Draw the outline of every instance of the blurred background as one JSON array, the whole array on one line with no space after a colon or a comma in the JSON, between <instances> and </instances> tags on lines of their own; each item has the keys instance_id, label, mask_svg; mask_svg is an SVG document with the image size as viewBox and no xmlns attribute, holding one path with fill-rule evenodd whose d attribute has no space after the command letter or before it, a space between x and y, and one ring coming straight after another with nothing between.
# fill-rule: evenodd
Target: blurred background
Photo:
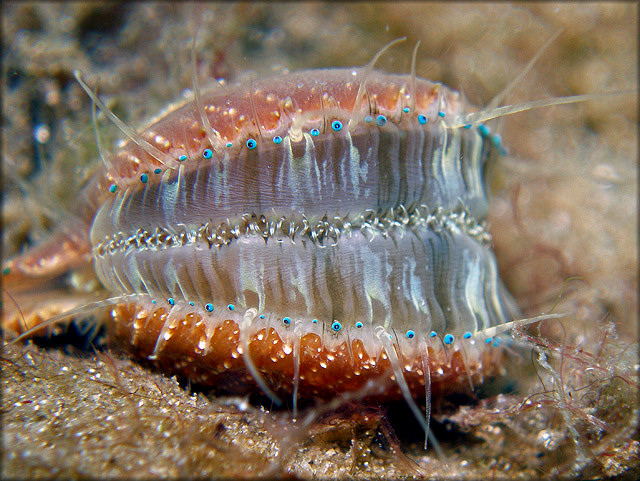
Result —
<instances>
[{"instance_id":1,"label":"blurred background","mask_svg":"<svg viewBox=\"0 0 640 481\"><path fill-rule=\"evenodd\" d=\"M91 118L91 103L72 75L77 68L116 114L131 126L141 125L172 103L191 95L190 47L196 31L197 70L202 88L214 77L230 83L250 75L270 75L292 70L365 65L387 42L406 35L407 40L381 57L376 68L392 72L409 72L413 47L420 40L417 75L441 82L464 93L471 104L481 107L503 91L557 30L563 31L503 102L512 104L553 97L638 88L638 8L636 3L369 3L238 3L190 4L156 3L37 3L6 3L2 9L3 46L2 59L3 256L11 255L42 238L64 219L64 210L99 164ZM529 317L553 309L571 314L563 323L546 322L539 331L550 342L597 351L611 322L622 341L637 342L638 283L637 260L637 97L636 93L592 102L534 110L498 119L489 125L501 132L510 155L499 159L492 178L493 202L489 220L503 279ZM70 442L75 424L89 407L50 373L48 387L33 391L26 381L35 374L24 367L24 352L16 350L11 362L23 367L21 374L3 372L4 405L3 428L3 475L17 476L25 463L36 473L123 475L132 469L111 424L104 420L102 435L85 451ZM460 476L478 477L487 473L552 475L557 465L569 470L580 456L561 422L547 412L547 425L556 426L550 445L535 423L522 436L493 429L501 423L476 412L473 443L481 443L474 452L452 447L470 440L452 441L450 448ZM424 456L420 469L403 457L411 448L390 449L391 441L364 460L378 436L384 421L341 420L346 429L317 442L297 444L283 471L307 478L311 473L332 478L346 473L357 478L391 474L420 475L431 458L416 450L412 459ZM193 431L174 433L183 440L172 446L173 456L162 457L164 437L141 443L156 424L139 413L119 420L120 425L136 422L143 435L130 443L139 457L136 474L193 475L183 460L203 442L188 435L204 426L180 410L173 414ZM231 450L228 471L217 450L217 467L198 457L201 475L238 475L236 458L255 468L274 459L255 454L249 446L269 445L262 434L250 430L243 438L241 422L210 398L198 397L198 409L219 409L239 425L220 424L251 455L246 459ZM638 450L638 443L626 434L603 447L606 434L631 420L607 418L607 409L622 409L615 401L624 393L613 389L611 405L602 408L598 449L617 462L597 464L602 473L616 474ZM105 362L37 351L43 358L41 369L57 369L63 364L82 377L88 362L105 377L114 376ZM133 384L161 383L158 390L190 405L188 389L127 363ZM75 407L72 416L67 408L36 423L31 405L16 407L10 403L42 400L48 397ZM121 135L101 116L100 131L105 146L112 149ZM252 411L254 425L265 423L264 414ZM587 411L587 401L577 407L577 418ZM549 453L558 451L570 461L559 461ZM278 442L281 448L289 438L283 433ZM634 403L626 408L630 414L638 409ZM510 458L519 445L518 461ZM115 409L106 398L104 410ZM481 459L496 459L491 467Z\"/></svg>"}]
</instances>

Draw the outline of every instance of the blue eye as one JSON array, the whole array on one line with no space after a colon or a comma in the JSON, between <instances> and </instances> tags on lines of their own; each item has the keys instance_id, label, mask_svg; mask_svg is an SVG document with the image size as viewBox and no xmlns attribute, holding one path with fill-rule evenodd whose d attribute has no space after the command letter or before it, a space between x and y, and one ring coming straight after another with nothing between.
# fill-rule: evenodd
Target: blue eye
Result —
<instances>
[{"instance_id":1,"label":"blue eye","mask_svg":"<svg viewBox=\"0 0 640 481\"><path fill-rule=\"evenodd\" d=\"M464 339L468 339L471 338L472 335L471 332L465 332L463 336Z\"/></svg>"},{"instance_id":2,"label":"blue eye","mask_svg":"<svg viewBox=\"0 0 640 481\"><path fill-rule=\"evenodd\" d=\"M427 119L425 115L421 114L416 118L418 118L418 122L422 125L426 124L427 123Z\"/></svg>"},{"instance_id":3,"label":"blue eye","mask_svg":"<svg viewBox=\"0 0 640 481\"><path fill-rule=\"evenodd\" d=\"M232 304L230 304L227 306L230 311L234 311L235 310L235 306Z\"/></svg>"},{"instance_id":4,"label":"blue eye","mask_svg":"<svg viewBox=\"0 0 640 481\"><path fill-rule=\"evenodd\" d=\"M319 131L317 128L315 128L310 131L310 132L312 136L318 136L320 132Z\"/></svg>"},{"instance_id":5,"label":"blue eye","mask_svg":"<svg viewBox=\"0 0 640 481\"><path fill-rule=\"evenodd\" d=\"M357 322L355 325L356 328L361 328L363 327L363 323L361 322Z\"/></svg>"},{"instance_id":6,"label":"blue eye","mask_svg":"<svg viewBox=\"0 0 640 481\"><path fill-rule=\"evenodd\" d=\"M412 330L408 330L406 333L406 337L409 339L411 339L415 337L415 332Z\"/></svg>"},{"instance_id":7,"label":"blue eye","mask_svg":"<svg viewBox=\"0 0 640 481\"><path fill-rule=\"evenodd\" d=\"M256 148L257 144L256 140L255 140L251 138L246 141L246 145L249 150L252 150Z\"/></svg>"},{"instance_id":8,"label":"blue eye","mask_svg":"<svg viewBox=\"0 0 640 481\"><path fill-rule=\"evenodd\" d=\"M410 110L409 107L405 107L404 109L403 107L403 112L405 113L409 113Z\"/></svg>"},{"instance_id":9,"label":"blue eye","mask_svg":"<svg viewBox=\"0 0 640 481\"><path fill-rule=\"evenodd\" d=\"M387 123L387 119L386 116L382 115L378 115L376 119L376 122L378 126L383 126Z\"/></svg>"},{"instance_id":10,"label":"blue eye","mask_svg":"<svg viewBox=\"0 0 640 481\"><path fill-rule=\"evenodd\" d=\"M282 138L280 136L277 136L273 137L273 140L274 144L280 144L282 142Z\"/></svg>"},{"instance_id":11,"label":"blue eye","mask_svg":"<svg viewBox=\"0 0 640 481\"><path fill-rule=\"evenodd\" d=\"M213 304L211 303L207 303L205 306L205 310L209 312L212 312L214 308Z\"/></svg>"},{"instance_id":12,"label":"blue eye","mask_svg":"<svg viewBox=\"0 0 640 481\"><path fill-rule=\"evenodd\" d=\"M157 174L161 173L161 169L160 168L156 168L154 171L155 174Z\"/></svg>"},{"instance_id":13,"label":"blue eye","mask_svg":"<svg viewBox=\"0 0 640 481\"><path fill-rule=\"evenodd\" d=\"M203 157L206 159L210 159L212 157L212 153L211 149L205 149L203 152Z\"/></svg>"},{"instance_id":14,"label":"blue eye","mask_svg":"<svg viewBox=\"0 0 640 481\"><path fill-rule=\"evenodd\" d=\"M342 326L340 322L336 320L336 321L333 322L331 326L332 330L333 330L336 332L340 331L342 328Z\"/></svg>"},{"instance_id":15,"label":"blue eye","mask_svg":"<svg viewBox=\"0 0 640 481\"><path fill-rule=\"evenodd\" d=\"M448 345L454 342L454 336L450 334L446 334L444 338L444 343Z\"/></svg>"},{"instance_id":16,"label":"blue eye","mask_svg":"<svg viewBox=\"0 0 640 481\"><path fill-rule=\"evenodd\" d=\"M180 155L178 158L179 161L183 162L187 160L187 156L183 154L184 155ZM204 153L203 154L206 158L206 154ZM205 151L206 153L206 150Z\"/></svg>"},{"instance_id":17,"label":"blue eye","mask_svg":"<svg viewBox=\"0 0 640 481\"><path fill-rule=\"evenodd\" d=\"M173 306L174 304L175 306L175 300L173 298L169 298L167 301L169 304Z\"/></svg>"},{"instance_id":18,"label":"blue eye","mask_svg":"<svg viewBox=\"0 0 640 481\"><path fill-rule=\"evenodd\" d=\"M332 129L337 132L341 130L343 127L342 123L340 121L336 120L334 120L331 125Z\"/></svg>"},{"instance_id":19,"label":"blue eye","mask_svg":"<svg viewBox=\"0 0 640 481\"><path fill-rule=\"evenodd\" d=\"M117 189L117 186L114 184L112 184L109 189L111 193L115 193Z\"/></svg>"},{"instance_id":20,"label":"blue eye","mask_svg":"<svg viewBox=\"0 0 640 481\"><path fill-rule=\"evenodd\" d=\"M226 145L227 148L231 148L233 144L230 142L229 141Z\"/></svg>"},{"instance_id":21,"label":"blue eye","mask_svg":"<svg viewBox=\"0 0 640 481\"><path fill-rule=\"evenodd\" d=\"M288 317L284 317L283 319L283 323L286 325L290 325L291 323L291 319Z\"/></svg>"},{"instance_id":22,"label":"blue eye","mask_svg":"<svg viewBox=\"0 0 640 481\"><path fill-rule=\"evenodd\" d=\"M140 178L142 183L147 183L148 179L148 175L146 174L142 174Z\"/></svg>"}]
</instances>

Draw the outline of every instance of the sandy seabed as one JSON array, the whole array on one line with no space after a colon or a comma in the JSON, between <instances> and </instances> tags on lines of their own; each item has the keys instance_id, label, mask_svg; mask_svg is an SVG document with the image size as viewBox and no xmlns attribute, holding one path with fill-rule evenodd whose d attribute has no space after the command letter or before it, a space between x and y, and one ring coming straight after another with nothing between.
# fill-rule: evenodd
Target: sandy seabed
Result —
<instances>
[{"instance_id":1,"label":"sandy seabed","mask_svg":"<svg viewBox=\"0 0 640 481\"><path fill-rule=\"evenodd\" d=\"M292 422L288 411L269 412L239 399L191 391L188 386L139 365L117 352L83 353L26 345L4 346L2 353L2 478L139 477L217 477L382 478L413 477L496 478L611 477L634 480L639 474L637 318L638 302L637 239L637 94L576 105L553 107L510 116L495 123L510 153L497 164L492 182L494 196L489 220L503 279L528 316L552 310L569 314L560 321L549 321L518 336L524 351L515 388L489 394L479 403L449 407L435 417L434 429L445 454L446 466L433 450L423 451L416 433L388 409L337 402L336 410L308 410L310 423ZM548 97L637 88L637 4L400 4L216 4L191 7L148 3L132 5L17 3L3 6L3 256L46 236L96 166L97 153L90 117L90 102L71 74L78 67L116 113L133 126L152 116L192 86L189 59L193 17L200 22L197 50L201 77L223 77L231 81L252 73L366 64L381 46L403 35L409 39L382 57L377 68L407 73L415 41L421 40L417 74L461 90L475 105L486 105L513 80L559 27L564 31L505 100L511 104ZM120 135L102 122L105 146Z\"/></svg>"}]
</instances>

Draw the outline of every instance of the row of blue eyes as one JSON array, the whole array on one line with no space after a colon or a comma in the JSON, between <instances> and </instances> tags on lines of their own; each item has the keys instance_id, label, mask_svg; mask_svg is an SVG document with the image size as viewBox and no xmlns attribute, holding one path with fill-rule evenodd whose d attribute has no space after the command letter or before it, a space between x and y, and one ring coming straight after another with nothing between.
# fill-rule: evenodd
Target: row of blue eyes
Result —
<instances>
[{"instance_id":1,"label":"row of blue eyes","mask_svg":"<svg viewBox=\"0 0 640 481\"><path fill-rule=\"evenodd\" d=\"M478 129L479 133L485 138L489 137L490 133L489 127L484 124L479 124ZM343 130L343 124L338 119L331 122L331 128L337 132ZM387 117L381 114L376 117L376 124L383 127L387 122ZM254 150L257 146L257 140L250 138L246 141L246 145L249 150ZM492 138L493 143L497 148L502 148L502 142L499 135L495 134ZM213 154L212 150L207 148L203 152L202 156L206 159L212 158ZM426 115L420 114L417 117L419 123L423 125L427 123ZM274 144L280 144L283 140L281 136L274 136L273 139ZM142 174L140 179L143 184L148 182L149 178L147 174ZM314 128L309 132L313 136L318 136L320 133L319 129ZM182 162L187 161L187 156L183 154L177 158ZM110 192L115 193L118 187L114 184L110 188ZM370 116L365 116L365 122L372 122L373 118ZM156 168L153 173L158 174L162 172L161 168ZM437 114L441 117L445 117L445 113L441 111ZM225 145L229 148L232 147L233 143L229 142ZM408 113L410 108L404 107L403 112ZM471 128L471 125L465 125L464 128L467 129Z\"/></svg>"},{"instance_id":2,"label":"row of blue eyes","mask_svg":"<svg viewBox=\"0 0 640 481\"><path fill-rule=\"evenodd\" d=\"M444 338L445 344L451 344L454 340L454 336L448 333ZM342 326L338 321L334 321L331 328L336 332L341 330ZM410 339L416 336L414 330L407 330L406 337ZM208 312L212 312L214 308L212 303L206 303L205 308ZM489 343L493 340L496 347L500 340L500 339L487 338L484 342ZM284 317L282 322L286 325L290 325L291 321L290 317ZM7 266L2 272L3 276L9 274L10 270ZM171 306L175 305L175 300L170 297L167 301ZM468 339L473 335L469 332L466 332L463 336L464 339ZM355 326L357 328L363 328L363 322L357 322ZM232 311L236 309L233 304L228 304L228 309ZM437 333L433 330L430 335L431 338L437 337ZM195 306L194 302L190 301L188 305ZM318 323L317 319L313 319L313 323ZM265 315L259 315L260 318L264 319ZM156 300L152 300L152 304L156 304Z\"/></svg>"},{"instance_id":3,"label":"row of blue eyes","mask_svg":"<svg viewBox=\"0 0 640 481\"><path fill-rule=\"evenodd\" d=\"M453 343L455 339L452 334L446 334L443 339L444 344L448 345ZM335 319L331 326L333 331L338 332L343 328L342 324ZM495 347L500 342L500 338L488 338L484 341L488 344L493 341ZM414 330L408 330L404 335L409 339L413 339L416 335ZM204 306L206 311L211 312L215 309L212 303L208 303ZM287 326L291 324L291 318L285 316L281 321ZM471 332L466 332L463 336L464 339L468 339L472 337ZM175 305L175 300L172 298L167 299L168 304L172 306ZM236 307L232 304L228 304L227 307L230 311L234 311ZM363 323L358 321L355 325L356 328L363 328ZM435 331L431 331L430 337L434 338L438 336ZM195 306L194 302L190 301L188 305ZM318 323L318 319L313 319L312 323ZM261 320L265 318L265 315L260 315ZM156 300L152 300L152 304L156 304Z\"/></svg>"}]
</instances>

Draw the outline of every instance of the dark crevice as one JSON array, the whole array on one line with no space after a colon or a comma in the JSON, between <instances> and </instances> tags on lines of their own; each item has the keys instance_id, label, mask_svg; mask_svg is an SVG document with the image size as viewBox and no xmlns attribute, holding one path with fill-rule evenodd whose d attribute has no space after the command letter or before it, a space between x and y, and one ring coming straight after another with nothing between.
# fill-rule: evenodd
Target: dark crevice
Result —
<instances>
[{"instance_id":1,"label":"dark crevice","mask_svg":"<svg viewBox=\"0 0 640 481\"><path fill-rule=\"evenodd\" d=\"M131 7L128 3L119 3L108 4L104 6L97 6L87 11L86 15L79 20L77 26L77 37L87 52L91 53L108 37L115 36L126 22L127 17Z\"/></svg>"}]
</instances>

